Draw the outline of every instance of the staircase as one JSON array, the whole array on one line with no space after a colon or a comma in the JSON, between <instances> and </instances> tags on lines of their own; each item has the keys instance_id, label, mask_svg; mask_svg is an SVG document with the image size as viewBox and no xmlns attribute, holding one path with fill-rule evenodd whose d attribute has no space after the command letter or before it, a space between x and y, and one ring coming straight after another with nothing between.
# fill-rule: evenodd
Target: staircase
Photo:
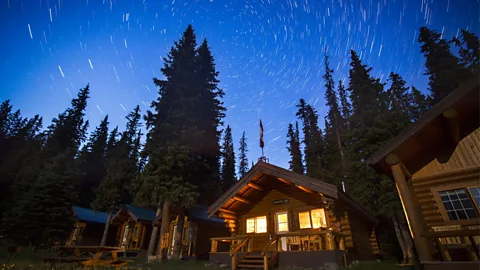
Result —
<instances>
[{"instance_id":1,"label":"staircase","mask_svg":"<svg viewBox=\"0 0 480 270\"><path fill-rule=\"evenodd\" d=\"M262 252L254 252L249 254L248 254L243 257L237 267L239 269L264 269L264 259L261 253ZM268 261L271 262L272 256L272 254L268 254Z\"/></svg>"}]
</instances>

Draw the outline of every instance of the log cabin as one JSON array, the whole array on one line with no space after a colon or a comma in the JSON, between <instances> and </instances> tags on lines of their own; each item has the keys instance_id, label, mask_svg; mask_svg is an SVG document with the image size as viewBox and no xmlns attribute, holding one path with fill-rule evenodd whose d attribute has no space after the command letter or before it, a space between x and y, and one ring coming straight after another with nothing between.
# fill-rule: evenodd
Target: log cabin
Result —
<instances>
[{"instance_id":1,"label":"log cabin","mask_svg":"<svg viewBox=\"0 0 480 270\"><path fill-rule=\"evenodd\" d=\"M208 260L208 257L210 249L210 237L220 236L225 237L231 235L223 220L215 217L208 217L207 210L207 206L199 205L186 210L184 220L184 226L182 236L181 250L180 257L184 259L189 258L194 258L198 260ZM172 212L172 220L169 227L169 230L165 237L168 244L167 256L172 256L175 244L174 237L176 231L179 218L178 213ZM153 222L160 227L161 219L161 215ZM162 248L158 246L157 248L157 252ZM158 244L162 244L159 241Z\"/></svg>"},{"instance_id":2,"label":"log cabin","mask_svg":"<svg viewBox=\"0 0 480 270\"><path fill-rule=\"evenodd\" d=\"M119 227L116 239L116 246L128 251L135 251L146 250L148 247L149 241L153 226L152 225L157 213L153 210L139 207L127 204L122 206L118 212L112 217L112 225Z\"/></svg>"},{"instance_id":3,"label":"log cabin","mask_svg":"<svg viewBox=\"0 0 480 270\"><path fill-rule=\"evenodd\" d=\"M380 150L366 161L375 169L391 177L395 182L419 259L426 269L452 269L457 266L463 269L480 269L478 248L480 243L479 228L480 218L480 139L479 78L478 74L459 87L429 110L423 117L390 141Z\"/></svg>"},{"instance_id":4,"label":"log cabin","mask_svg":"<svg viewBox=\"0 0 480 270\"><path fill-rule=\"evenodd\" d=\"M107 220L108 214L104 212L95 211L90 209L74 206L72 209L72 213L75 221L74 226L71 233L69 238L66 243L66 246L96 246L100 245L103 234L104 228ZM115 245L115 237L107 237L107 245ZM113 227L111 231L114 231Z\"/></svg>"},{"instance_id":5,"label":"log cabin","mask_svg":"<svg viewBox=\"0 0 480 270\"><path fill-rule=\"evenodd\" d=\"M373 260L379 252L374 228L377 223L372 214L336 186L272 165L261 159L251 168L249 172L208 208L208 216L221 218L232 234L228 237L217 237L211 238L210 262L229 264L233 270L239 268L249 268L268 269L274 267L287 267L291 266L308 268L327 267L330 263L341 267L351 260Z\"/></svg>"}]
</instances>

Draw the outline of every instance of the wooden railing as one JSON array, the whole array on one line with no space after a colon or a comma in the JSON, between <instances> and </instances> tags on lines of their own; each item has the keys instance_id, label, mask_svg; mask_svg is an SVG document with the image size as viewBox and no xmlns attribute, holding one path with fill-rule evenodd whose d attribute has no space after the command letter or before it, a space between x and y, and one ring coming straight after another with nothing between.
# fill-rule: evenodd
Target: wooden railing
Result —
<instances>
[{"instance_id":1,"label":"wooden railing","mask_svg":"<svg viewBox=\"0 0 480 270\"><path fill-rule=\"evenodd\" d=\"M479 246L480 248L480 231L477 226L467 226L463 227L459 226L440 226L438 227L433 227L434 231L427 232L422 234L422 236L432 240L436 245L439 250L442 257L444 261L452 261L449 251L449 246L456 246L453 248L457 249L460 247L466 250L469 257L470 261L477 261L479 257L480 253Z\"/></svg>"},{"instance_id":2,"label":"wooden railing","mask_svg":"<svg viewBox=\"0 0 480 270\"><path fill-rule=\"evenodd\" d=\"M341 250L345 250L345 239L342 233L331 230L322 230L324 231L306 232L290 232L279 235L282 239L284 236L287 240L287 251L290 245L298 245L300 251L311 250L310 243L314 246L318 245L318 249L315 246L314 250Z\"/></svg>"},{"instance_id":3,"label":"wooden railing","mask_svg":"<svg viewBox=\"0 0 480 270\"><path fill-rule=\"evenodd\" d=\"M270 241L264 249L263 248L262 254L264 266L264 270L268 270L270 266L275 264L278 259L278 254L280 241L279 240L279 235L275 235ZM274 251L273 255L269 259L269 252Z\"/></svg>"},{"instance_id":4,"label":"wooden railing","mask_svg":"<svg viewBox=\"0 0 480 270\"><path fill-rule=\"evenodd\" d=\"M240 262L242 261L243 257L244 257L248 254L249 250L248 249L244 251L243 256L242 258L238 259L238 257L237 253L240 251L245 249L245 247L247 247L250 241L250 237L243 239L240 243L235 246L234 245L231 251L230 250L230 255L232 259L232 270L236 270L239 263Z\"/></svg>"},{"instance_id":5,"label":"wooden railing","mask_svg":"<svg viewBox=\"0 0 480 270\"><path fill-rule=\"evenodd\" d=\"M247 238L251 238L249 236L245 236L241 235L243 236L225 237L219 237L211 238L211 252L213 253L218 252L218 243L221 242L225 242L230 243L230 251L238 244L242 241Z\"/></svg>"}]
</instances>

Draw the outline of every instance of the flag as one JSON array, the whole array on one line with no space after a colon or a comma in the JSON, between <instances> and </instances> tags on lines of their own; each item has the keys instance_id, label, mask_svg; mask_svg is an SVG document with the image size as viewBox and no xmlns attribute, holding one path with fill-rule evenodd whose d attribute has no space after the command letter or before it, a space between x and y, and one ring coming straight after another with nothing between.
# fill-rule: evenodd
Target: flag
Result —
<instances>
[{"instance_id":1,"label":"flag","mask_svg":"<svg viewBox=\"0 0 480 270\"><path fill-rule=\"evenodd\" d=\"M261 119L260 120L260 146L263 150L264 146L263 130L263 125Z\"/></svg>"}]
</instances>

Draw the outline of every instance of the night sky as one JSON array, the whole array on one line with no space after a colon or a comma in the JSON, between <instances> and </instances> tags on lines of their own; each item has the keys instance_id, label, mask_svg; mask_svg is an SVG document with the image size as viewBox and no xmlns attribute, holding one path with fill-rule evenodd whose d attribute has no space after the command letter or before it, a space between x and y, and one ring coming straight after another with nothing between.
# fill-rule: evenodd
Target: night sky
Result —
<instances>
[{"instance_id":1,"label":"night sky","mask_svg":"<svg viewBox=\"0 0 480 270\"><path fill-rule=\"evenodd\" d=\"M419 27L425 25L436 30L449 39L458 34L459 29L467 29L479 34L479 0L473 0L351 0L289 0L285 1L263 0L168 0L50 0L0 0L0 82L0 101L10 99L15 109L21 109L23 116L43 115L45 128L55 116L67 108L79 89L90 83L91 91L87 113L91 131L107 113L112 127L118 125L123 131L125 115L140 103L143 114L158 94L151 78L161 76L162 59L190 22L196 31L198 43L206 37L212 49L220 76L220 86L226 93L224 101L228 109L225 123L232 126L236 149L242 132L246 131L249 149L249 161L257 160L260 155L258 122L261 117L265 130L265 153L272 163L288 168L289 157L286 148L286 135L288 123L295 120L295 104L303 97L317 109L321 117L319 121L323 128L325 111L323 72L323 48L327 45L335 73L335 80L345 79L348 74L350 49L354 49L366 64L373 67L372 74L385 81L390 71L398 72L410 84L426 92L428 79L424 76L424 60L417 42Z\"/></svg>"}]
</instances>

